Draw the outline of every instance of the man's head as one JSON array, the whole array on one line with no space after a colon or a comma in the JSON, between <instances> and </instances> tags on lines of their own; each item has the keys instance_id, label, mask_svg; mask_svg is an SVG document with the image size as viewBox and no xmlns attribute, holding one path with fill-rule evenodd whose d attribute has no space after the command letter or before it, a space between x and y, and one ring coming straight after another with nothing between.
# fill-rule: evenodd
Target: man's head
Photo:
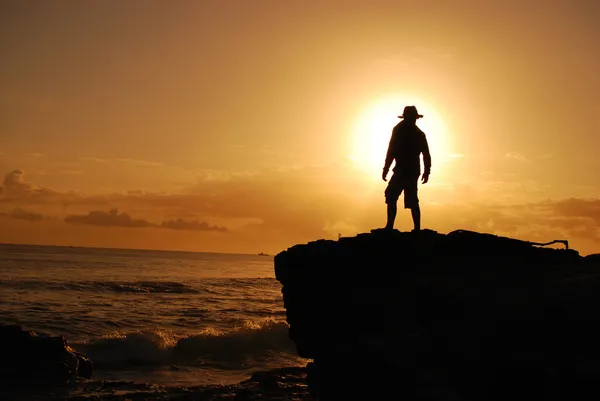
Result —
<instances>
[{"instance_id":1,"label":"man's head","mask_svg":"<svg viewBox=\"0 0 600 401\"><path fill-rule=\"evenodd\" d=\"M407 122L413 123L414 124L418 118L422 118L424 116L419 114L415 106L405 106L404 110L402 115L397 117L404 119Z\"/></svg>"}]
</instances>

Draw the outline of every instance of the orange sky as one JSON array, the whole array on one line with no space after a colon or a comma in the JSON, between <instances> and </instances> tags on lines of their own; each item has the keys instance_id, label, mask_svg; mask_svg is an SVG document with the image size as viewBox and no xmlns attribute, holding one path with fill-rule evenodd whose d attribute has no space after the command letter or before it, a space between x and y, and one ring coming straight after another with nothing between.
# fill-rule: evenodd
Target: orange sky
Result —
<instances>
[{"instance_id":1,"label":"orange sky","mask_svg":"<svg viewBox=\"0 0 600 401\"><path fill-rule=\"evenodd\" d=\"M425 117L419 121L429 140L434 164L429 183L419 187L424 227L444 232L464 228L538 241L567 238L582 254L600 252L600 119L600 1L541 1L293 1L28 1L0 2L0 175L0 242L169 249L226 252L278 252L296 243L363 232L385 224L384 183L380 177L391 129L405 105L414 104ZM412 229L409 211L400 211L395 228Z\"/></svg>"}]
</instances>

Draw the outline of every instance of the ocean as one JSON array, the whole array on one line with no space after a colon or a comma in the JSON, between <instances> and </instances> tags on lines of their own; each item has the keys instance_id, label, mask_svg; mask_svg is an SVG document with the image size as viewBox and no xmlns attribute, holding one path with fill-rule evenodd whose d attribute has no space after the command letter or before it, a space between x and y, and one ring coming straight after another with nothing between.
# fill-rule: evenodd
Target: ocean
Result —
<instances>
[{"instance_id":1,"label":"ocean","mask_svg":"<svg viewBox=\"0 0 600 401\"><path fill-rule=\"evenodd\" d=\"M72 347L88 356L95 365L95 380L127 381L138 383L152 383L164 386L191 386L235 383L248 378L252 372L288 366L305 366L308 360L297 357L294 344L289 340L280 284L274 278L273 256L44 246L0 244L0 324L18 324L24 329L64 336Z\"/></svg>"}]
</instances>

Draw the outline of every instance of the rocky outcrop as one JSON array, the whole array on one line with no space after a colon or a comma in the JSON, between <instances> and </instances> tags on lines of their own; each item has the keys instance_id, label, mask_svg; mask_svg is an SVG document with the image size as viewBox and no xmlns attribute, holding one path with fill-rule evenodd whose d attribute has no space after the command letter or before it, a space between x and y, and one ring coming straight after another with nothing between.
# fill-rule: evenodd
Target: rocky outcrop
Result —
<instances>
[{"instance_id":1,"label":"rocky outcrop","mask_svg":"<svg viewBox=\"0 0 600 401\"><path fill-rule=\"evenodd\" d=\"M23 385L35 385L46 384L50 385L65 384L78 378L91 378L93 374L93 366L90 360L70 347L63 337L54 337L31 331L24 331L17 325L0 326L0 381L3 386L12 384Z\"/></svg>"},{"instance_id":2,"label":"rocky outcrop","mask_svg":"<svg viewBox=\"0 0 600 401\"><path fill-rule=\"evenodd\" d=\"M539 247L523 241L462 230L444 234L426 230L416 233L394 231L378 231L336 241L322 240L295 246L275 256L275 274L281 285L290 338L295 342L299 356L313 359L308 368L308 381L312 392L327 400L364 399L428 399L498 400L519 397L548 400L583 399L600 393L594 384L600 369L600 265L597 256L581 257L576 250Z\"/></svg>"}]
</instances>

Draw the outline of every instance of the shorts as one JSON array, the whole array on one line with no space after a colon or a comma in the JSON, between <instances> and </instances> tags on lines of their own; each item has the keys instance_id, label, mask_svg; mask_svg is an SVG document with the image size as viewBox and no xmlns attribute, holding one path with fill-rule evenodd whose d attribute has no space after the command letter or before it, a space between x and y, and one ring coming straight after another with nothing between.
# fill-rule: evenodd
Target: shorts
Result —
<instances>
[{"instance_id":1,"label":"shorts","mask_svg":"<svg viewBox=\"0 0 600 401\"><path fill-rule=\"evenodd\" d=\"M418 206L419 202L417 194L417 184L419 176L407 176L394 173L388 184L388 185L385 191L386 204L398 202L397 201L400 195L404 192L404 209L410 209Z\"/></svg>"}]
</instances>

